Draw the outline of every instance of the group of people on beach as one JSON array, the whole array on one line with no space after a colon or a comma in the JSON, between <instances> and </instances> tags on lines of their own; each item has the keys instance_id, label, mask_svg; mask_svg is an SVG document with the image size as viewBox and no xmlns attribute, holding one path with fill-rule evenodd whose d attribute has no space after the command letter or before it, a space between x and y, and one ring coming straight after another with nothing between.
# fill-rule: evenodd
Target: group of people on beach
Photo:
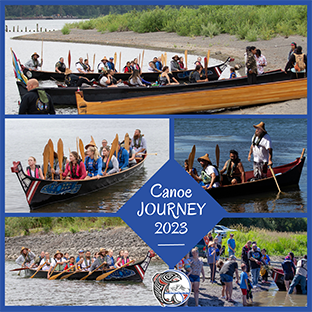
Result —
<instances>
[{"instance_id":1,"label":"group of people on beach","mask_svg":"<svg viewBox=\"0 0 312 312\"><path fill-rule=\"evenodd\" d=\"M51 277L54 271L57 272L67 271L71 272L78 271L87 271L91 272L98 269L104 270L108 270L120 267L130 262L136 260L130 258L128 250L121 250L115 261L113 254L113 250L102 248L97 252L92 255L91 251L80 249L77 256L69 256L68 252L63 253L59 251L57 251L52 258L49 252L41 251L40 255L35 255L28 247L21 247L21 255L16 259L16 263L23 268L32 268L38 270L48 271L47 278Z\"/></svg>"},{"instance_id":2,"label":"group of people on beach","mask_svg":"<svg viewBox=\"0 0 312 312\"><path fill-rule=\"evenodd\" d=\"M225 163L221 170L216 166L212 164L208 153L197 159L202 168L200 174L198 174L196 168L190 168L188 159L185 160L184 166L186 171L205 189L217 188L223 185L233 185L239 183L243 183L247 182L245 178L245 173L243 165L236 150L232 149L229 154L230 158ZM253 164L253 169L254 175L253 180L265 178L267 175L268 166L272 166L272 156L273 152L271 139L266 130L265 129L265 122L261 122L257 125L252 125L256 129L253 137L252 135L250 150L248 156L248 161L251 161L252 154L254 159Z\"/></svg>"},{"instance_id":3,"label":"group of people on beach","mask_svg":"<svg viewBox=\"0 0 312 312\"><path fill-rule=\"evenodd\" d=\"M99 150L93 140L85 146L85 160L83 162L77 151L71 151L69 155L69 160L65 157L63 157L63 162L60 166L58 159L58 154L54 151L54 162L52 166L49 161L47 172L43 172L43 168L36 164L36 159L32 155L28 160L28 166L26 169L26 174L32 177L40 179L52 179L52 174L56 180L60 179L60 174L65 179L71 180L82 179L89 179L93 177L99 178L102 176L120 172L133 166L137 163L136 159L142 159L147 150L146 140L142 134L140 129L136 129L133 138L129 138L129 150L127 150L121 142L118 142L118 152L116 156L116 149L111 156L111 151L106 139L102 139L102 145Z\"/></svg>"}]
</instances>

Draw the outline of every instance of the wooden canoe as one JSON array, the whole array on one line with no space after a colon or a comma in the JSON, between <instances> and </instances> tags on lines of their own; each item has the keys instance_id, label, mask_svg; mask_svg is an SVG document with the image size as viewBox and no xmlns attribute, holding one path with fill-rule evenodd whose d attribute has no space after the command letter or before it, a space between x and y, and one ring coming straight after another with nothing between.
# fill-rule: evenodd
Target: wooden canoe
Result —
<instances>
[{"instance_id":1,"label":"wooden canoe","mask_svg":"<svg viewBox=\"0 0 312 312\"><path fill-rule=\"evenodd\" d=\"M133 166L120 172L104 176L97 179L96 177L88 180L42 180L26 175L20 162L13 162L13 167L11 167L11 171L16 174L24 192L28 203L31 210L34 210L46 205L56 202L58 202L89 194L92 192L107 188L112 185L120 182L142 169L146 158L146 155L143 159Z\"/></svg>"},{"instance_id":2,"label":"wooden canoe","mask_svg":"<svg viewBox=\"0 0 312 312\"><path fill-rule=\"evenodd\" d=\"M150 95L142 92L140 96L132 98L125 98L116 100L88 102L84 98L82 91L76 93L77 108L79 114L148 114L172 114L189 113L228 108L248 106L277 102L307 97L307 78L289 79L282 81L255 84L214 89L200 90L202 89L186 91L188 89L176 90L179 91L166 94Z\"/></svg>"},{"instance_id":3,"label":"wooden canoe","mask_svg":"<svg viewBox=\"0 0 312 312\"><path fill-rule=\"evenodd\" d=\"M150 263L151 258L155 256L154 252L150 250L147 254L146 258L143 260L120 269L121 270L117 270L103 280L103 281L108 282L124 281L137 282L142 282L144 278L145 273ZM70 280L79 280L84 277L90 272L86 271L81 271L83 272L77 272L66 279ZM87 276L86 280L96 280L96 278L106 272L109 272L109 270L106 271L100 270L96 271L88 277ZM40 270L34 277L37 278L43 278L47 279L47 271ZM36 269L27 269L26 272L26 276L32 276L36 271ZM59 279L63 276L67 275L70 272L64 272L64 274L60 274L61 275L55 279ZM51 276L61 273L55 270Z\"/></svg>"}]
</instances>

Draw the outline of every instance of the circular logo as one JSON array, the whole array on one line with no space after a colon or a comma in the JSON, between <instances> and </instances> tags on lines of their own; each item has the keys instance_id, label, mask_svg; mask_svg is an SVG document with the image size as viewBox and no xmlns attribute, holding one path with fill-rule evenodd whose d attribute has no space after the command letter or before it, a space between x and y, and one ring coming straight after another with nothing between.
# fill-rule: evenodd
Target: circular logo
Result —
<instances>
[{"instance_id":1,"label":"circular logo","mask_svg":"<svg viewBox=\"0 0 312 312\"><path fill-rule=\"evenodd\" d=\"M27 71L26 74L26 75L29 79L32 78L32 74L31 71Z\"/></svg>"},{"instance_id":2,"label":"circular logo","mask_svg":"<svg viewBox=\"0 0 312 312\"><path fill-rule=\"evenodd\" d=\"M160 305L165 306L177 307L185 303L188 299L190 295L191 291L191 284L189 279L183 272L174 270L168 270L161 273L156 273L152 279L153 285L153 291L155 298L159 301Z\"/></svg>"}]
</instances>

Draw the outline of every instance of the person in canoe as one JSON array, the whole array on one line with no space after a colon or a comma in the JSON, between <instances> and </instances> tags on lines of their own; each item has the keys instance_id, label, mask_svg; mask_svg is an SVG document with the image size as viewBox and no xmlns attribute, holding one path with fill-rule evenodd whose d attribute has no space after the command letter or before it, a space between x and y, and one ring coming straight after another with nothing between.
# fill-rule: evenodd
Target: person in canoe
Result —
<instances>
[{"instance_id":1,"label":"person in canoe","mask_svg":"<svg viewBox=\"0 0 312 312\"><path fill-rule=\"evenodd\" d=\"M208 154L206 154L203 156L198 158L198 162L201 164L202 168L201 175L200 177L196 175L193 173L191 173L192 177L198 182L202 182L201 184L203 188L208 189L220 187L220 176L218 170L213 166Z\"/></svg>"},{"instance_id":2,"label":"person in canoe","mask_svg":"<svg viewBox=\"0 0 312 312\"><path fill-rule=\"evenodd\" d=\"M256 129L251 141L252 141L248 157L248 161L251 161L251 156L253 153L254 160L253 164L254 176L255 179L259 179L266 178L267 174L267 167L272 165L272 155L273 151L272 146L271 139L266 130L265 131L265 126L264 122L261 122L257 125L252 125Z\"/></svg>"},{"instance_id":3,"label":"person in canoe","mask_svg":"<svg viewBox=\"0 0 312 312\"><path fill-rule=\"evenodd\" d=\"M66 265L66 264L63 260L63 253L62 253L59 251L58 250L54 256L55 263L52 268L52 266L50 266L48 273L49 278L52 270L53 268L54 270L55 271L63 271Z\"/></svg>"},{"instance_id":4,"label":"person in canoe","mask_svg":"<svg viewBox=\"0 0 312 312\"><path fill-rule=\"evenodd\" d=\"M62 176L68 180L81 179L85 179L87 174L86 175L86 170L84 162L81 160L77 152L76 151L72 151L69 156L69 163L66 164L66 166L65 170L62 174Z\"/></svg>"},{"instance_id":5,"label":"person in canoe","mask_svg":"<svg viewBox=\"0 0 312 312\"><path fill-rule=\"evenodd\" d=\"M221 174L225 173L227 173L221 177L223 177L222 184L227 185L231 184L244 183L245 181L245 174L243 165L241 161L238 156L238 152L235 150L231 150L230 153L230 158L225 164L223 168L220 172Z\"/></svg>"},{"instance_id":6,"label":"person in canoe","mask_svg":"<svg viewBox=\"0 0 312 312\"><path fill-rule=\"evenodd\" d=\"M288 62L287 63L285 68L285 72L290 69L290 70L292 74L292 78L304 78L305 75L307 71L307 56L303 53L302 52L302 47L298 46L290 57Z\"/></svg>"},{"instance_id":7,"label":"person in canoe","mask_svg":"<svg viewBox=\"0 0 312 312\"><path fill-rule=\"evenodd\" d=\"M132 69L131 64L129 60L128 62L127 60L126 65L123 69L123 72L126 73L132 73L133 71L133 67Z\"/></svg>"},{"instance_id":8,"label":"person in canoe","mask_svg":"<svg viewBox=\"0 0 312 312\"><path fill-rule=\"evenodd\" d=\"M256 54L256 48L255 46L251 46L247 54L247 60L246 64L247 70L247 75L248 83L251 84L255 84L256 82L256 78L258 73L257 70L257 64L255 56Z\"/></svg>"},{"instance_id":9,"label":"person in canoe","mask_svg":"<svg viewBox=\"0 0 312 312\"><path fill-rule=\"evenodd\" d=\"M75 63L75 68L76 66L77 73L86 73L88 68L85 64L84 65L83 59L84 58L80 57L78 62Z\"/></svg>"},{"instance_id":10,"label":"person in canoe","mask_svg":"<svg viewBox=\"0 0 312 312\"><path fill-rule=\"evenodd\" d=\"M108 61L105 55L104 57L98 65L98 72L100 73L104 71L108 71L109 68L107 64Z\"/></svg>"},{"instance_id":11,"label":"person in canoe","mask_svg":"<svg viewBox=\"0 0 312 312\"><path fill-rule=\"evenodd\" d=\"M43 90L38 90L39 84L37 79L32 78L28 80L26 87L28 92L22 97L22 99L19 110L19 114L55 114L55 110L54 107L53 102L49 94L48 94Z\"/></svg>"},{"instance_id":12,"label":"person in canoe","mask_svg":"<svg viewBox=\"0 0 312 312\"><path fill-rule=\"evenodd\" d=\"M129 138L129 167L131 167L137 164L136 160L135 159L135 153L133 149L133 147L131 147L132 138Z\"/></svg>"},{"instance_id":13,"label":"person in canoe","mask_svg":"<svg viewBox=\"0 0 312 312\"><path fill-rule=\"evenodd\" d=\"M138 59L136 58L133 60L134 64L133 66L134 70L138 70L140 75L142 74L142 71L138 63Z\"/></svg>"},{"instance_id":14,"label":"person in canoe","mask_svg":"<svg viewBox=\"0 0 312 312\"><path fill-rule=\"evenodd\" d=\"M129 79L129 85L132 86L138 87L145 86L147 85L145 84L140 76L140 72L139 71L135 69Z\"/></svg>"},{"instance_id":15,"label":"person in canoe","mask_svg":"<svg viewBox=\"0 0 312 312\"><path fill-rule=\"evenodd\" d=\"M36 165L36 161L35 157L31 156L28 159L28 167L26 167L26 173L27 175L35 178L44 180L43 172L42 171L39 165Z\"/></svg>"},{"instance_id":16,"label":"person in canoe","mask_svg":"<svg viewBox=\"0 0 312 312\"><path fill-rule=\"evenodd\" d=\"M146 140L142 134L140 129L136 129L134 133L134 135L131 141L131 143L130 147L134 149L133 150L136 155L136 157L137 157L141 156L137 154L148 152L147 151L147 147Z\"/></svg>"},{"instance_id":17,"label":"person in canoe","mask_svg":"<svg viewBox=\"0 0 312 312\"><path fill-rule=\"evenodd\" d=\"M33 265L35 260L36 256L31 250L25 247L22 247L20 253L22 254L16 259L16 263L22 267L28 267Z\"/></svg>"},{"instance_id":18,"label":"person in canoe","mask_svg":"<svg viewBox=\"0 0 312 312\"><path fill-rule=\"evenodd\" d=\"M89 179L93 177L97 177L98 179L103 175L102 172L102 158L99 153L94 143L90 142L86 147L88 156L85 159L85 166L87 173L87 175L85 179Z\"/></svg>"},{"instance_id":19,"label":"person in canoe","mask_svg":"<svg viewBox=\"0 0 312 312\"><path fill-rule=\"evenodd\" d=\"M119 146L118 156L119 170L120 171L128 169L129 165L129 154L127 150L123 147L122 147L120 142L118 142Z\"/></svg>"},{"instance_id":20,"label":"person in canoe","mask_svg":"<svg viewBox=\"0 0 312 312\"><path fill-rule=\"evenodd\" d=\"M105 175L108 174L108 175L111 174L119 172L119 164L117 159L115 155L112 155L111 159L108 165L107 171L106 171ZM107 162L109 157L110 149L110 147L109 146L105 146L103 149L103 161L102 166L103 172L107 166ZM103 174L104 176L104 173Z\"/></svg>"},{"instance_id":21,"label":"person in canoe","mask_svg":"<svg viewBox=\"0 0 312 312\"><path fill-rule=\"evenodd\" d=\"M170 69L171 73L173 71L179 71L180 69L179 63L178 60L179 62L179 57L178 55L174 55L172 58L171 62L170 63Z\"/></svg>"},{"instance_id":22,"label":"person in canoe","mask_svg":"<svg viewBox=\"0 0 312 312\"><path fill-rule=\"evenodd\" d=\"M92 70L90 65L89 64L88 59L85 59L84 62L85 72L89 73L95 71L93 70Z\"/></svg>"},{"instance_id":23,"label":"person in canoe","mask_svg":"<svg viewBox=\"0 0 312 312\"><path fill-rule=\"evenodd\" d=\"M45 252L45 256L41 261L39 265L39 266L43 265L44 266L40 269L44 271L49 271L49 270L51 266L54 267L55 263L55 261L52 257L51 259L49 252Z\"/></svg>"},{"instance_id":24,"label":"person in canoe","mask_svg":"<svg viewBox=\"0 0 312 312\"><path fill-rule=\"evenodd\" d=\"M107 65L109 69L109 70L113 70L113 72L117 72L116 68L115 70L114 58L112 57L110 57L108 63L107 61Z\"/></svg>"},{"instance_id":25,"label":"person in canoe","mask_svg":"<svg viewBox=\"0 0 312 312\"><path fill-rule=\"evenodd\" d=\"M69 259L69 261L64 268L64 270L66 270L70 268L71 267L73 267L72 271L73 270L77 269L75 267L75 257L73 256L72 255Z\"/></svg>"},{"instance_id":26,"label":"person in canoe","mask_svg":"<svg viewBox=\"0 0 312 312\"><path fill-rule=\"evenodd\" d=\"M65 84L69 87L81 87L83 83L87 84L91 86L93 85L94 79L90 80L88 78L76 75L75 73L74 75L70 69L66 69L65 74Z\"/></svg>"},{"instance_id":27,"label":"person in canoe","mask_svg":"<svg viewBox=\"0 0 312 312\"><path fill-rule=\"evenodd\" d=\"M208 78L204 79L200 79L200 76L203 68L200 64L196 65L195 70L190 73L189 77L189 81L190 83L207 82L208 80Z\"/></svg>"},{"instance_id":28,"label":"person in canoe","mask_svg":"<svg viewBox=\"0 0 312 312\"><path fill-rule=\"evenodd\" d=\"M155 65L156 69L160 71L161 72L163 68L163 65L161 61L161 57L158 57L156 63L155 61Z\"/></svg>"},{"instance_id":29,"label":"person in canoe","mask_svg":"<svg viewBox=\"0 0 312 312\"><path fill-rule=\"evenodd\" d=\"M43 61L42 59L40 63L39 61L39 57L41 57L36 52L32 54L31 59L27 61L24 65L25 68L31 71L33 70L36 71L38 70L38 67L42 67Z\"/></svg>"},{"instance_id":30,"label":"person in canoe","mask_svg":"<svg viewBox=\"0 0 312 312\"><path fill-rule=\"evenodd\" d=\"M164 66L163 68L163 72L161 74L159 78L159 81L161 86L168 85L177 85L180 83L171 75L173 74L169 73L169 68L168 66Z\"/></svg>"},{"instance_id":31,"label":"person in canoe","mask_svg":"<svg viewBox=\"0 0 312 312\"><path fill-rule=\"evenodd\" d=\"M62 57L61 56L59 60L55 65L55 72L60 73L65 73L66 67L65 63L64 62L64 58Z\"/></svg>"},{"instance_id":32,"label":"person in canoe","mask_svg":"<svg viewBox=\"0 0 312 312\"><path fill-rule=\"evenodd\" d=\"M106 264L106 255L107 253L105 249L103 248L102 247L98 253L98 256L92 264L90 270L89 274L103 264L104 261ZM102 269L107 265L105 264L100 268Z\"/></svg>"},{"instance_id":33,"label":"person in canoe","mask_svg":"<svg viewBox=\"0 0 312 312\"><path fill-rule=\"evenodd\" d=\"M103 149L106 145L107 146L108 143L106 139L103 139L102 142L102 146L100 148L99 152L102 158L103 158Z\"/></svg>"},{"instance_id":34,"label":"person in canoe","mask_svg":"<svg viewBox=\"0 0 312 312\"><path fill-rule=\"evenodd\" d=\"M68 162L67 158L64 155L63 158L63 162L61 166L62 167L60 171L60 167L58 159L58 155L55 151L54 154L54 158L53 167L51 170L51 165L49 160L48 165L48 167L46 177L47 180L51 180L52 178L52 173L53 173L55 181L60 179L60 174L61 174L65 171L65 167Z\"/></svg>"}]
</instances>

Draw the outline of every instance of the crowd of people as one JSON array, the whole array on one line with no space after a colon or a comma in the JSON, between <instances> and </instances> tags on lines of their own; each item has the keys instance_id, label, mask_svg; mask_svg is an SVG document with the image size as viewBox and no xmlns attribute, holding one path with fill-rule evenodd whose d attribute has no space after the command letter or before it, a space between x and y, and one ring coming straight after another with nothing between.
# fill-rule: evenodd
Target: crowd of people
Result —
<instances>
[{"instance_id":1,"label":"crowd of people","mask_svg":"<svg viewBox=\"0 0 312 312\"><path fill-rule=\"evenodd\" d=\"M217 188L223 185L233 185L239 183L246 183L244 168L237 151L233 149L229 153L229 160L227 160L221 170L216 166L212 164L208 153L197 159L202 168L202 169L199 175L196 168L189 168L189 163L187 158L185 161L184 166L186 171L205 189ZM253 180L265 178L267 174L268 167L273 165L272 158L273 150L270 136L265 129L265 125L263 121L256 125L252 125L256 129L253 137L252 135L250 150L248 156L248 161L251 161L251 157L253 154L253 167L254 175Z\"/></svg>"},{"instance_id":2,"label":"crowd of people","mask_svg":"<svg viewBox=\"0 0 312 312\"><path fill-rule=\"evenodd\" d=\"M113 250L107 250L102 247L99 251L92 254L89 250L84 251L83 249L78 251L78 256L69 256L68 252L63 253L58 250L52 257L48 251L41 251L40 255L35 255L28 247L21 247L21 255L16 259L16 263L22 267L32 268L38 270L48 271L47 278L50 278L54 271L56 272L69 271L86 271L91 272L98 269L104 270L108 270L120 267L136 259L131 259L127 250L121 250L116 260L113 255Z\"/></svg>"},{"instance_id":3,"label":"crowd of people","mask_svg":"<svg viewBox=\"0 0 312 312\"><path fill-rule=\"evenodd\" d=\"M99 178L102 176L120 172L131 167L137 163L136 159L142 159L147 150L146 140L142 134L140 129L136 129L133 138L129 138L129 151L118 141L119 146L117 156L115 151L110 159L110 148L106 139L102 139L102 147L98 150L94 141L92 141L85 146L85 160L83 162L77 151L70 151L69 158L63 157L63 162L60 166L58 159L58 154L54 151L54 162L52 167L49 160L47 172L43 172L43 168L36 164L36 160L32 155L28 160L28 166L26 169L26 174L35 178L42 179L52 179L52 174L56 180L60 179L60 174L65 179L71 180L80 179L89 179L93 177Z\"/></svg>"},{"instance_id":4,"label":"crowd of people","mask_svg":"<svg viewBox=\"0 0 312 312\"><path fill-rule=\"evenodd\" d=\"M256 241L248 240L241 250L240 257L241 264L240 266L241 274L239 271L236 254L238 254L237 248L233 232L227 240L226 245L222 246L222 237L219 232L214 238L210 231L204 238L205 246L205 252L210 271L210 283L222 285L220 300L225 300L232 303L236 302L232 299L234 275L236 278L236 283L241 290L243 306L253 302L253 298L252 289L261 287L270 284L268 281L269 270L271 269L271 260L265 248L259 248ZM297 262L293 253L289 252L281 265L284 273L284 280L287 293L291 294L296 291L296 287L299 283L302 290L302 294L306 294L307 272L307 254ZM192 288L194 293L195 306L199 306L199 295L200 275L202 275L202 283L206 280L203 261L199 257L199 249L195 247L176 265L176 269L184 272L189 278L192 284ZM216 275L217 271L219 274L220 284L216 280ZM227 249L227 257L224 256Z\"/></svg>"}]
</instances>

